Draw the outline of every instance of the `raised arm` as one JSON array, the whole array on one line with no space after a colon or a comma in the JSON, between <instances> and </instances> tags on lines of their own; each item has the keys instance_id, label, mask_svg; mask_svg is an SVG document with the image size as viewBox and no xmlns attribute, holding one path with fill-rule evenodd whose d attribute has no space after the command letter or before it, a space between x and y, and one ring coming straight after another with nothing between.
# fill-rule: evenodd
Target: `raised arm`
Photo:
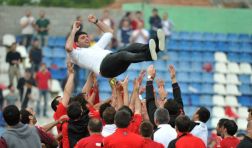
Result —
<instances>
[{"instance_id":1,"label":"raised arm","mask_svg":"<svg viewBox=\"0 0 252 148\"><path fill-rule=\"evenodd\" d=\"M68 104L70 99L71 94L73 90L74 82L74 71L73 67L74 65L70 63L67 63L68 73L68 78L64 89L62 103L66 108Z\"/></svg>"},{"instance_id":2,"label":"raised arm","mask_svg":"<svg viewBox=\"0 0 252 148\"><path fill-rule=\"evenodd\" d=\"M129 101L128 88L128 75L124 80L123 82L120 82L123 88L123 104L127 106L129 105Z\"/></svg>"},{"instance_id":3,"label":"raised arm","mask_svg":"<svg viewBox=\"0 0 252 148\"><path fill-rule=\"evenodd\" d=\"M105 33L108 32L112 33L113 35L114 30L107 25L101 21L99 21L99 19L95 18L97 17L91 14L88 16L88 21L96 25L97 25L97 26L101 31Z\"/></svg>"},{"instance_id":4,"label":"raised arm","mask_svg":"<svg viewBox=\"0 0 252 148\"><path fill-rule=\"evenodd\" d=\"M93 85L93 82L95 75L93 72L90 72L88 76L87 80L84 86L83 85L82 93L84 93L88 94L90 91Z\"/></svg>"},{"instance_id":5,"label":"raised arm","mask_svg":"<svg viewBox=\"0 0 252 148\"><path fill-rule=\"evenodd\" d=\"M65 48L67 52L71 52L73 50L74 38L76 33L80 28L80 26L81 22L79 21L75 21L73 25L73 26L72 30L66 42Z\"/></svg>"}]
</instances>

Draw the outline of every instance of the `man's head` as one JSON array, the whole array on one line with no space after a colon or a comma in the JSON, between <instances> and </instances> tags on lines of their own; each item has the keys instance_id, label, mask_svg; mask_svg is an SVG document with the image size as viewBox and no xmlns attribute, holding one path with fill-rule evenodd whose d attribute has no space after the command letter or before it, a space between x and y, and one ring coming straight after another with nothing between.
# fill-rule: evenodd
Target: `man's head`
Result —
<instances>
[{"instance_id":1,"label":"man's head","mask_svg":"<svg viewBox=\"0 0 252 148\"><path fill-rule=\"evenodd\" d=\"M103 17L105 18L109 18L109 14L110 16L109 11L110 10L105 9L103 12Z\"/></svg>"},{"instance_id":2,"label":"man's head","mask_svg":"<svg viewBox=\"0 0 252 148\"><path fill-rule=\"evenodd\" d=\"M124 110L119 110L121 111L117 111L115 115L115 119L114 119L115 121L115 125L116 123L117 128L127 128L129 126L131 119L130 113Z\"/></svg>"},{"instance_id":3,"label":"man's head","mask_svg":"<svg viewBox=\"0 0 252 148\"><path fill-rule=\"evenodd\" d=\"M114 117L116 113L116 111L113 107L109 107L105 109L102 115L102 117L104 120L106 124L114 124Z\"/></svg>"},{"instance_id":4,"label":"man's head","mask_svg":"<svg viewBox=\"0 0 252 148\"><path fill-rule=\"evenodd\" d=\"M85 48L85 47L89 47L90 45L90 39L87 33L85 32L78 32L80 31L76 32L74 39L74 41L78 47Z\"/></svg>"},{"instance_id":5,"label":"man's head","mask_svg":"<svg viewBox=\"0 0 252 148\"><path fill-rule=\"evenodd\" d=\"M41 63L40 66L40 70L43 72L47 70L47 67L45 63Z\"/></svg>"},{"instance_id":6,"label":"man's head","mask_svg":"<svg viewBox=\"0 0 252 148\"><path fill-rule=\"evenodd\" d=\"M218 122L216 129L217 133L217 135L223 137L223 130L222 129L224 128L222 128L225 121L227 121L229 120L225 118L221 118Z\"/></svg>"},{"instance_id":7,"label":"man's head","mask_svg":"<svg viewBox=\"0 0 252 148\"><path fill-rule=\"evenodd\" d=\"M67 110L67 114L70 119L75 120L79 119L81 116L83 111L81 106L79 102L75 101L73 102L71 102L68 107Z\"/></svg>"},{"instance_id":8,"label":"man's head","mask_svg":"<svg viewBox=\"0 0 252 148\"><path fill-rule=\"evenodd\" d=\"M26 70L25 68L25 72L24 77L26 80L31 78L32 74L31 73L31 69L27 68Z\"/></svg>"},{"instance_id":9,"label":"man's head","mask_svg":"<svg viewBox=\"0 0 252 148\"><path fill-rule=\"evenodd\" d=\"M122 27L125 28L129 28L130 27L130 23L128 19L123 19L122 23Z\"/></svg>"},{"instance_id":10,"label":"man's head","mask_svg":"<svg viewBox=\"0 0 252 148\"><path fill-rule=\"evenodd\" d=\"M36 38L35 37L32 41L32 45L33 49L39 49L39 40Z\"/></svg>"},{"instance_id":11,"label":"man's head","mask_svg":"<svg viewBox=\"0 0 252 148\"><path fill-rule=\"evenodd\" d=\"M44 18L45 16L45 11L41 10L39 13L40 18Z\"/></svg>"},{"instance_id":12,"label":"man's head","mask_svg":"<svg viewBox=\"0 0 252 148\"><path fill-rule=\"evenodd\" d=\"M248 116L247 120L250 121L252 120L252 108L249 108L248 111Z\"/></svg>"},{"instance_id":13,"label":"man's head","mask_svg":"<svg viewBox=\"0 0 252 148\"><path fill-rule=\"evenodd\" d=\"M33 81L29 79L25 81L25 86L28 88L32 88L33 84Z\"/></svg>"},{"instance_id":14,"label":"man's head","mask_svg":"<svg viewBox=\"0 0 252 148\"><path fill-rule=\"evenodd\" d=\"M140 133L143 137L150 138L152 136L153 132L153 127L152 123L148 121L145 121L141 123L140 128Z\"/></svg>"},{"instance_id":15,"label":"man's head","mask_svg":"<svg viewBox=\"0 0 252 148\"><path fill-rule=\"evenodd\" d=\"M77 16L76 19L76 20L81 22L82 24L83 20L81 16Z\"/></svg>"},{"instance_id":16,"label":"man's head","mask_svg":"<svg viewBox=\"0 0 252 148\"><path fill-rule=\"evenodd\" d=\"M252 138L252 120L250 120L249 122L248 120L247 129L247 133L250 138Z\"/></svg>"},{"instance_id":17,"label":"man's head","mask_svg":"<svg viewBox=\"0 0 252 148\"><path fill-rule=\"evenodd\" d=\"M153 8L152 10L152 14L153 16L157 16L158 14L158 9L157 8Z\"/></svg>"},{"instance_id":18,"label":"man's head","mask_svg":"<svg viewBox=\"0 0 252 148\"><path fill-rule=\"evenodd\" d=\"M143 22L139 21L137 23L137 28L139 29L143 29L144 27L144 26Z\"/></svg>"},{"instance_id":19,"label":"man's head","mask_svg":"<svg viewBox=\"0 0 252 148\"><path fill-rule=\"evenodd\" d=\"M189 117L184 115L180 115L176 118L175 123L175 127L178 132L184 133L189 132L191 123L191 121Z\"/></svg>"},{"instance_id":20,"label":"man's head","mask_svg":"<svg viewBox=\"0 0 252 148\"><path fill-rule=\"evenodd\" d=\"M21 109L20 112L20 121L24 124L30 124L35 125L37 122L35 115L35 113L31 108L27 108L25 109Z\"/></svg>"},{"instance_id":21,"label":"man's head","mask_svg":"<svg viewBox=\"0 0 252 148\"><path fill-rule=\"evenodd\" d=\"M91 118L88 123L88 129L90 134L93 133L101 133L102 129L103 125L102 127L102 123L100 119L95 118Z\"/></svg>"},{"instance_id":22,"label":"man's head","mask_svg":"<svg viewBox=\"0 0 252 148\"><path fill-rule=\"evenodd\" d=\"M9 126L14 126L18 124L20 120L20 112L18 108L14 105L10 105L6 107L5 107L3 111L3 117L6 122Z\"/></svg>"},{"instance_id":23,"label":"man's head","mask_svg":"<svg viewBox=\"0 0 252 148\"><path fill-rule=\"evenodd\" d=\"M8 88L10 91L11 92L15 92L15 86L14 88L13 84L10 84L8 87Z\"/></svg>"},{"instance_id":24,"label":"man's head","mask_svg":"<svg viewBox=\"0 0 252 148\"><path fill-rule=\"evenodd\" d=\"M142 19L142 12L140 11L136 11L136 13L135 14L137 19Z\"/></svg>"},{"instance_id":25,"label":"man's head","mask_svg":"<svg viewBox=\"0 0 252 148\"><path fill-rule=\"evenodd\" d=\"M15 41L14 43L12 43L10 47L10 51L15 52L17 47L17 45Z\"/></svg>"},{"instance_id":26,"label":"man's head","mask_svg":"<svg viewBox=\"0 0 252 148\"><path fill-rule=\"evenodd\" d=\"M30 17L32 13L31 12L30 10L26 10L25 13L26 16L29 17Z\"/></svg>"},{"instance_id":27,"label":"man's head","mask_svg":"<svg viewBox=\"0 0 252 148\"><path fill-rule=\"evenodd\" d=\"M102 119L103 117L103 112L104 112L106 108L111 107L110 103L103 103L99 108L99 114Z\"/></svg>"},{"instance_id":28,"label":"man's head","mask_svg":"<svg viewBox=\"0 0 252 148\"><path fill-rule=\"evenodd\" d=\"M86 105L87 105L87 102L85 98L85 93L81 93L71 99L71 101L75 102L75 101L80 103L81 106L83 111L86 111L84 112L88 111L88 109Z\"/></svg>"},{"instance_id":29,"label":"man's head","mask_svg":"<svg viewBox=\"0 0 252 148\"><path fill-rule=\"evenodd\" d=\"M210 117L210 113L208 109L204 107L200 107L200 109L199 107L195 113L194 113L193 117L193 121L202 121L200 122L206 123L208 121Z\"/></svg>"},{"instance_id":30,"label":"man's head","mask_svg":"<svg viewBox=\"0 0 252 148\"><path fill-rule=\"evenodd\" d=\"M166 11L163 15L163 20L167 20L168 18L168 13Z\"/></svg>"},{"instance_id":31,"label":"man's head","mask_svg":"<svg viewBox=\"0 0 252 148\"><path fill-rule=\"evenodd\" d=\"M154 121L156 125L164 124L168 124L170 119L169 113L167 109L163 108L159 108L155 111L154 116Z\"/></svg>"},{"instance_id":32,"label":"man's head","mask_svg":"<svg viewBox=\"0 0 252 148\"><path fill-rule=\"evenodd\" d=\"M51 107L54 111L55 113L59 104L62 100L62 97L60 96L56 96L51 103Z\"/></svg>"},{"instance_id":33,"label":"man's head","mask_svg":"<svg viewBox=\"0 0 252 148\"><path fill-rule=\"evenodd\" d=\"M134 115L132 111L128 106L124 105L120 108L119 108L118 112L119 111L123 110L128 112L132 118L133 116Z\"/></svg>"},{"instance_id":34,"label":"man's head","mask_svg":"<svg viewBox=\"0 0 252 148\"><path fill-rule=\"evenodd\" d=\"M170 115L179 115L180 113L179 106L177 102L173 99L168 99L166 103L164 104L164 108L168 110Z\"/></svg>"},{"instance_id":35,"label":"man's head","mask_svg":"<svg viewBox=\"0 0 252 148\"><path fill-rule=\"evenodd\" d=\"M237 133L238 127L234 120L228 120L224 122L223 127L224 136L231 136L235 135L236 131Z\"/></svg>"}]
</instances>

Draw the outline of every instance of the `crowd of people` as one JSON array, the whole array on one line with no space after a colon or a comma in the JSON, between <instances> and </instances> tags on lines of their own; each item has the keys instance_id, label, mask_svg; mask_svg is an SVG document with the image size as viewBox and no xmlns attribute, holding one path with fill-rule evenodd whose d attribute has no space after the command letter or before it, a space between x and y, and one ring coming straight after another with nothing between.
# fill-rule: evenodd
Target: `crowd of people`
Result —
<instances>
[{"instance_id":1,"label":"crowd of people","mask_svg":"<svg viewBox=\"0 0 252 148\"><path fill-rule=\"evenodd\" d=\"M51 100L51 107L54 112L52 119L55 120L45 125L36 125L37 121L35 117L40 116L40 99L43 94L45 104L43 111L43 116L48 117L47 110L48 95L51 88L51 75L45 64L36 61L39 54L36 49L40 47L37 40L33 40L34 49L31 50L31 60L35 63L32 69L26 69L24 78L19 78L18 83L18 95L12 82L8 88L10 93L6 97L7 104L3 109L3 117L7 125L6 131L1 135L0 142L0 148L11 147L33 147L37 148L44 147L83 148L81 147L92 148L99 147L114 148L118 147L145 148L159 147L178 148L199 148L212 147L229 148L233 147L244 148L251 147L252 143L252 109L248 109L248 116L247 135L241 140L236 137L238 127L235 121L230 119L221 118L216 126L217 134L216 138L210 142L208 140L208 128L206 123L209 119L211 115L209 110L201 105L194 113L191 120L185 111L180 88L176 78L176 71L173 65L169 65L167 76L169 75L172 83L173 94L173 98L168 98L168 93L165 88L164 80L156 77L156 71L154 65L149 65L147 69L141 71L138 77L134 78L132 94L129 94L129 75L123 80L116 80L113 75L117 75L102 69L98 63L84 63L84 66L88 68L85 64L90 64L91 70L83 87L81 92L74 96L71 95L75 86L75 71L73 62L77 65L84 61L77 58L78 59L67 60L67 71L68 75L62 96L57 96ZM144 24L141 12L135 12L136 18L132 19L131 13L127 13L120 23L120 28L118 32L121 45L126 48L134 43L143 46L148 43L149 47L144 48L147 52L137 51L149 60L156 60L151 52L157 52L162 49L162 42L159 36L159 29L163 26L171 27L172 22L162 22L157 9L153 9L153 15L150 19L151 29L150 33L143 28ZM69 36L66 46L67 52L71 53L75 46L89 50L90 43L86 44L88 40L87 34L79 31L84 26L80 24L81 17L77 17L77 22L73 24L73 29ZM92 16L89 17L89 21L105 32L101 39L94 48L105 48L103 38L107 38L111 39L115 23L109 16L109 12L105 11L103 17L99 20ZM10 47L11 51L7 55L6 61L10 63L10 70L14 76L19 74L15 69L21 61L20 55L16 50L16 45L14 42ZM108 82L111 88L111 96L108 98L99 98L99 92L97 78L97 73L105 77L109 77ZM41 40L45 39L48 33L48 27L49 21L42 20L35 23L33 18L28 19L30 23L26 24L22 17L21 21L24 26L30 24L32 27L42 23L42 29L38 29L38 31L47 33L42 33ZM24 33L27 47L29 46L30 34ZM57 130L57 134L53 135L50 130L55 126ZM122 50L115 53L108 53L115 56L111 62L117 57ZM164 31L167 38L171 35L170 29ZM125 52L128 54L136 54L136 50ZM133 59L125 67L119 74L125 71ZM143 79L147 79L146 84L142 84ZM114 71L117 71L119 67L114 66ZM155 82L158 87L156 91L154 87ZM145 92L145 98L140 97ZM96 58L89 61L101 60ZM136 60L141 62L147 59ZM19 98L21 103L16 104ZM132 33L126 32L132 29ZM158 35L158 41L154 40ZM44 14L40 16L44 19ZM168 18L167 13L164 18ZM73 57L77 55L69 55ZM92 58L92 54L88 58ZM120 67L124 67L123 63ZM36 107L36 111L32 110Z\"/></svg>"}]
</instances>

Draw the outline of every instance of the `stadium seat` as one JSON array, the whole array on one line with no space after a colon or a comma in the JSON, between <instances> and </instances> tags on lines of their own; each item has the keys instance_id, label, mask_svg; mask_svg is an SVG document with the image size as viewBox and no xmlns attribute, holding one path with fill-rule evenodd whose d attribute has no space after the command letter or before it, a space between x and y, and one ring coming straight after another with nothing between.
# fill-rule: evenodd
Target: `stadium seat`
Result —
<instances>
[{"instance_id":1,"label":"stadium seat","mask_svg":"<svg viewBox=\"0 0 252 148\"><path fill-rule=\"evenodd\" d=\"M240 66L240 73L243 74L252 74L252 69L250 64L246 63L241 63Z\"/></svg>"},{"instance_id":2,"label":"stadium seat","mask_svg":"<svg viewBox=\"0 0 252 148\"><path fill-rule=\"evenodd\" d=\"M240 128L238 129L245 130L247 129L247 120L243 118L239 118L238 120L237 118L237 126Z\"/></svg>"},{"instance_id":3,"label":"stadium seat","mask_svg":"<svg viewBox=\"0 0 252 148\"><path fill-rule=\"evenodd\" d=\"M211 41L206 41L204 44L203 49L207 51L215 51L215 46L216 46L215 42Z\"/></svg>"},{"instance_id":4,"label":"stadium seat","mask_svg":"<svg viewBox=\"0 0 252 148\"><path fill-rule=\"evenodd\" d=\"M226 96L225 99L225 104L232 107L238 107L239 105L236 97L234 96Z\"/></svg>"},{"instance_id":5,"label":"stadium seat","mask_svg":"<svg viewBox=\"0 0 252 148\"><path fill-rule=\"evenodd\" d=\"M47 47L43 47L42 50L43 56L48 57L52 57L52 52L51 48Z\"/></svg>"},{"instance_id":6,"label":"stadium seat","mask_svg":"<svg viewBox=\"0 0 252 148\"><path fill-rule=\"evenodd\" d=\"M187 40L191 39L191 36L189 32L183 32L185 31L179 33L179 35L180 39Z\"/></svg>"},{"instance_id":7,"label":"stadium seat","mask_svg":"<svg viewBox=\"0 0 252 148\"><path fill-rule=\"evenodd\" d=\"M205 94L213 94L214 93L213 86L210 84L206 84L208 83L204 84L206 83L202 84L202 91L201 92Z\"/></svg>"},{"instance_id":8,"label":"stadium seat","mask_svg":"<svg viewBox=\"0 0 252 148\"><path fill-rule=\"evenodd\" d=\"M52 57L61 58L66 58L67 54L66 56L66 52L64 48L55 48L53 49L52 50Z\"/></svg>"},{"instance_id":9,"label":"stadium seat","mask_svg":"<svg viewBox=\"0 0 252 148\"><path fill-rule=\"evenodd\" d=\"M215 66L215 71L221 73L227 73L227 67L225 63L216 63Z\"/></svg>"},{"instance_id":10,"label":"stadium seat","mask_svg":"<svg viewBox=\"0 0 252 148\"><path fill-rule=\"evenodd\" d=\"M241 52L240 48L241 50L241 46L239 42L232 42L230 43L229 44L229 51L236 52L237 55L237 52Z\"/></svg>"},{"instance_id":11,"label":"stadium seat","mask_svg":"<svg viewBox=\"0 0 252 148\"><path fill-rule=\"evenodd\" d=\"M248 43L245 42L241 43L241 48L240 48L242 52L246 52L251 53L252 51L251 52L252 48L251 43Z\"/></svg>"},{"instance_id":12,"label":"stadium seat","mask_svg":"<svg viewBox=\"0 0 252 148\"><path fill-rule=\"evenodd\" d=\"M201 51L202 50L204 45L203 44L201 41L192 41L191 48L192 51Z\"/></svg>"},{"instance_id":13,"label":"stadium seat","mask_svg":"<svg viewBox=\"0 0 252 148\"><path fill-rule=\"evenodd\" d=\"M190 61L198 61L199 62L204 61L202 57L203 56L201 52L192 52L190 58L191 58Z\"/></svg>"},{"instance_id":14,"label":"stadium seat","mask_svg":"<svg viewBox=\"0 0 252 148\"><path fill-rule=\"evenodd\" d=\"M238 113L241 118L247 118L248 116L248 108L246 107L238 107Z\"/></svg>"},{"instance_id":15,"label":"stadium seat","mask_svg":"<svg viewBox=\"0 0 252 148\"><path fill-rule=\"evenodd\" d=\"M190 52L184 51L183 51L179 53L179 58L183 60L184 61L191 61L191 56Z\"/></svg>"},{"instance_id":16,"label":"stadium seat","mask_svg":"<svg viewBox=\"0 0 252 148\"><path fill-rule=\"evenodd\" d=\"M247 34L240 34L239 37L239 41L246 41L244 42L249 41L250 41L250 36Z\"/></svg>"},{"instance_id":17,"label":"stadium seat","mask_svg":"<svg viewBox=\"0 0 252 148\"><path fill-rule=\"evenodd\" d=\"M52 81L52 85L51 89L52 87L51 91L54 92L61 92L62 90L60 83L58 80L53 79Z\"/></svg>"},{"instance_id":18,"label":"stadium seat","mask_svg":"<svg viewBox=\"0 0 252 148\"><path fill-rule=\"evenodd\" d=\"M213 105L216 106L225 106L225 104L224 97L220 95L214 95L213 98Z\"/></svg>"},{"instance_id":19,"label":"stadium seat","mask_svg":"<svg viewBox=\"0 0 252 148\"><path fill-rule=\"evenodd\" d=\"M227 68L229 73L238 74L240 73L240 71L239 67L237 63L236 63L231 62L227 64Z\"/></svg>"},{"instance_id":20,"label":"stadium seat","mask_svg":"<svg viewBox=\"0 0 252 148\"><path fill-rule=\"evenodd\" d=\"M240 61L239 56L239 55L240 54L231 52L229 53L228 54L228 61L233 62L239 62Z\"/></svg>"},{"instance_id":21,"label":"stadium seat","mask_svg":"<svg viewBox=\"0 0 252 148\"><path fill-rule=\"evenodd\" d=\"M212 109L212 117L217 117L221 118L225 117L225 113L223 107L218 107L214 106Z\"/></svg>"},{"instance_id":22,"label":"stadium seat","mask_svg":"<svg viewBox=\"0 0 252 148\"><path fill-rule=\"evenodd\" d=\"M66 68L66 63L65 58L53 58L52 60L52 64L56 64L59 68Z\"/></svg>"},{"instance_id":23,"label":"stadium seat","mask_svg":"<svg viewBox=\"0 0 252 148\"><path fill-rule=\"evenodd\" d=\"M201 72L202 70L202 63L200 62L192 62L191 65L191 71L194 72Z\"/></svg>"},{"instance_id":24,"label":"stadium seat","mask_svg":"<svg viewBox=\"0 0 252 148\"><path fill-rule=\"evenodd\" d=\"M66 76L68 74L64 71L59 69L50 69L51 75L52 73L52 78L55 79L63 80Z\"/></svg>"},{"instance_id":25,"label":"stadium seat","mask_svg":"<svg viewBox=\"0 0 252 148\"><path fill-rule=\"evenodd\" d=\"M249 84L241 84L239 90L240 88L240 92L245 95L252 95L252 93L251 88Z\"/></svg>"},{"instance_id":26,"label":"stadium seat","mask_svg":"<svg viewBox=\"0 0 252 148\"><path fill-rule=\"evenodd\" d=\"M55 37L49 36L48 40L48 44L47 45L51 47L54 47L55 45Z\"/></svg>"},{"instance_id":27,"label":"stadium seat","mask_svg":"<svg viewBox=\"0 0 252 148\"><path fill-rule=\"evenodd\" d=\"M212 107L210 106L213 106L213 101L211 95L201 95L200 98L200 105Z\"/></svg>"},{"instance_id":28,"label":"stadium seat","mask_svg":"<svg viewBox=\"0 0 252 148\"><path fill-rule=\"evenodd\" d=\"M211 122L211 128L214 129L215 129L218 123L221 118L222 117L212 117Z\"/></svg>"},{"instance_id":29,"label":"stadium seat","mask_svg":"<svg viewBox=\"0 0 252 148\"><path fill-rule=\"evenodd\" d=\"M179 60L178 56L178 52L170 51L168 53L168 58L169 56L168 60L177 61Z\"/></svg>"},{"instance_id":30,"label":"stadium seat","mask_svg":"<svg viewBox=\"0 0 252 148\"><path fill-rule=\"evenodd\" d=\"M154 64L155 69L161 71L167 71L168 67L167 69L166 62L165 61L157 60L159 61L155 61Z\"/></svg>"},{"instance_id":31,"label":"stadium seat","mask_svg":"<svg viewBox=\"0 0 252 148\"><path fill-rule=\"evenodd\" d=\"M216 50L219 51L228 51L228 46L229 48L228 43L220 41L217 41L216 46Z\"/></svg>"},{"instance_id":32,"label":"stadium seat","mask_svg":"<svg viewBox=\"0 0 252 148\"><path fill-rule=\"evenodd\" d=\"M239 80L240 80L242 84L250 84L251 83L250 80L250 75L241 75L239 76Z\"/></svg>"},{"instance_id":33,"label":"stadium seat","mask_svg":"<svg viewBox=\"0 0 252 148\"><path fill-rule=\"evenodd\" d=\"M213 78L213 74L211 73L203 73L202 76L202 82L205 83L213 83L214 82Z\"/></svg>"},{"instance_id":34,"label":"stadium seat","mask_svg":"<svg viewBox=\"0 0 252 148\"><path fill-rule=\"evenodd\" d=\"M200 32L192 32L191 35L191 39L194 40L202 40L203 34Z\"/></svg>"},{"instance_id":35,"label":"stadium seat","mask_svg":"<svg viewBox=\"0 0 252 148\"><path fill-rule=\"evenodd\" d=\"M55 40L55 46L64 47L66 42L66 37L56 37Z\"/></svg>"},{"instance_id":36,"label":"stadium seat","mask_svg":"<svg viewBox=\"0 0 252 148\"><path fill-rule=\"evenodd\" d=\"M178 41L174 40L170 40L168 43L168 50L177 50L178 48ZM172 34L172 36L173 36L173 35Z\"/></svg>"},{"instance_id":37,"label":"stadium seat","mask_svg":"<svg viewBox=\"0 0 252 148\"><path fill-rule=\"evenodd\" d=\"M201 104L200 103L200 99L199 95L190 95L191 100L191 104L194 106L200 106Z\"/></svg>"},{"instance_id":38,"label":"stadium seat","mask_svg":"<svg viewBox=\"0 0 252 148\"><path fill-rule=\"evenodd\" d=\"M240 80L239 82L237 75L233 74L227 74L226 79L227 84L236 84L236 85L240 84Z\"/></svg>"},{"instance_id":39,"label":"stadium seat","mask_svg":"<svg viewBox=\"0 0 252 148\"><path fill-rule=\"evenodd\" d=\"M47 67L51 67L52 61L52 59L48 57L43 57L42 60L42 62L46 64Z\"/></svg>"},{"instance_id":40,"label":"stadium seat","mask_svg":"<svg viewBox=\"0 0 252 148\"><path fill-rule=\"evenodd\" d=\"M99 96L102 100L105 100L111 97L111 93L101 92L100 91Z\"/></svg>"},{"instance_id":41,"label":"stadium seat","mask_svg":"<svg viewBox=\"0 0 252 148\"><path fill-rule=\"evenodd\" d=\"M193 94L197 94L201 93L202 85L199 83L193 83L188 86L188 90Z\"/></svg>"},{"instance_id":42,"label":"stadium seat","mask_svg":"<svg viewBox=\"0 0 252 148\"><path fill-rule=\"evenodd\" d=\"M214 84L214 93L221 95L225 95L226 94L226 90L224 86L225 85L219 84Z\"/></svg>"},{"instance_id":43,"label":"stadium seat","mask_svg":"<svg viewBox=\"0 0 252 148\"><path fill-rule=\"evenodd\" d=\"M215 37L213 33L210 33L206 32L204 33L203 34L203 39L206 40L210 41L215 40Z\"/></svg>"},{"instance_id":44,"label":"stadium seat","mask_svg":"<svg viewBox=\"0 0 252 148\"><path fill-rule=\"evenodd\" d=\"M227 39L227 35L222 33L216 33L215 36L215 40L220 41L226 41Z\"/></svg>"},{"instance_id":45,"label":"stadium seat","mask_svg":"<svg viewBox=\"0 0 252 148\"><path fill-rule=\"evenodd\" d=\"M241 53L239 56L239 62L252 63L252 56L248 53ZM251 49L251 51L252 51L252 50Z\"/></svg>"},{"instance_id":46,"label":"stadium seat","mask_svg":"<svg viewBox=\"0 0 252 148\"><path fill-rule=\"evenodd\" d=\"M203 57L202 58L204 62L212 62L216 59L214 59L214 54L211 52L203 52Z\"/></svg>"},{"instance_id":47,"label":"stadium seat","mask_svg":"<svg viewBox=\"0 0 252 148\"><path fill-rule=\"evenodd\" d=\"M227 62L227 58L225 53L221 52L216 52L214 55L215 61L220 62L226 63Z\"/></svg>"},{"instance_id":48,"label":"stadium seat","mask_svg":"<svg viewBox=\"0 0 252 148\"><path fill-rule=\"evenodd\" d=\"M231 33L227 35L227 40L232 41L238 41L239 40L239 36L236 34L231 34Z\"/></svg>"},{"instance_id":49,"label":"stadium seat","mask_svg":"<svg viewBox=\"0 0 252 148\"><path fill-rule=\"evenodd\" d=\"M189 76L191 82L201 82L202 81L202 77L201 73L197 72L192 72L194 73L190 73Z\"/></svg>"},{"instance_id":50,"label":"stadium seat","mask_svg":"<svg viewBox=\"0 0 252 148\"><path fill-rule=\"evenodd\" d=\"M125 74L127 76L129 76L129 80L133 81L134 79L138 77L139 74L138 71L126 71ZM123 77L123 79L124 79L124 78Z\"/></svg>"},{"instance_id":51,"label":"stadium seat","mask_svg":"<svg viewBox=\"0 0 252 148\"><path fill-rule=\"evenodd\" d=\"M141 63L134 63L130 65L128 69L131 70L138 70L139 71L143 69Z\"/></svg>"},{"instance_id":52,"label":"stadium seat","mask_svg":"<svg viewBox=\"0 0 252 148\"><path fill-rule=\"evenodd\" d=\"M188 62L182 61L184 62L179 62L177 68L176 67L177 71L186 72L190 71L190 63Z\"/></svg>"},{"instance_id":53,"label":"stadium seat","mask_svg":"<svg viewBox=\"0 0 252 148\"><path fill-rule=\"evenodd\" d=\"M214 80L216 83L225 84L226 82L226 78L224 74L216 73L214 75Z\"/></svg>"},{"instance_id":54,"label":"stadium seat","mask_svg":"<svg viewBox=\"0 0 252 148\"><path fill-rule=\"evenodd\" d=\"M181 93L185 93L185 94L189 92L188 88L188 84L184 83L179 83L180 89L181 89Z\"/></svg>"},{"instance_id":55,"label":"stadium seat","mask_svg":"<svg viewBox=\"0 0 252 148\"><path fill-rule=\"evenodd\" d=\"M188 106L190 107L184 107L184 112L185 112L187 116L192 117L195 112L197 108L193 106Z\"/></svg>"},{"instance_id":56,"label":"stadium seat","mask_svg":"<svg viewBox=\"0 0 252 148\"><path fill-rule=\"evenodd\" d=\"M251 97L245 96L239 96L238 99L239 104L241 104L243 106L250 106L251 108L251 104L252 102L250 98Z\"/></svg>"},{"instance_id":57,"label":"stadium seat","mask_svg":"<svg viewBox=\"0 0 252 148\"><path fill-rule=\"evenodd\" d=\"M16 51L19 52L22 58L27 58L28 56L27 49L24 47L26 46L18 45L17 44Z\"/></svg>"},{"instance_id":58,"label":"stadium seat","mask_svg":"<svg viewBox=\"0 0 252 148\"><path fill-rule=\"evenodd\" d=\"M190 81L189 78L189 74L185 72L179 72L177 75L177 79L182 82L189 82Z\"/></svg>"},{"instance_id":59,"label":"stadium seat","mask_svg":"<svg viewBox=\"0 0 252 148\"><path fill-rule=\"evenodd\" d=\"M99 91L104 92L111 92L111 89L108 81L100 81L98 82L99 84Z\"/></svg>"},{"instance_id":60,"label":"stadium seat","mask_svg":"<svg viewBox=\"0 0 252 148\"><path fill-rule=\"evenodd\" d=\"M234 95L237 96L242 94L240 93L237 86L235 85L228 84L226 87L226 93L229 95Z\"/></svg>"}]
</instances>

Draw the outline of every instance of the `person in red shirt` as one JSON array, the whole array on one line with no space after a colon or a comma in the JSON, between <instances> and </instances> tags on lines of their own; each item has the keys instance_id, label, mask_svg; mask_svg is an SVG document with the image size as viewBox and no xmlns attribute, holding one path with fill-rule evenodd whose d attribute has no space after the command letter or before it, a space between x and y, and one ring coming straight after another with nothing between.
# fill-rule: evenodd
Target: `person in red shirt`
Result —
<instances>
[{"instance_id":1,"label":"person in red shirt","mask_svg":"<svg viewBox=\"0 0 252 148\"><path fill-rule=\"evenodd\" d=\"M199 138L195 136L193 136L190 132L189 134L191 123L191 121L189 117L184 115L180 115L176 118L175 123L175 127L178 134L178 137L170 142L168 148L206 148L206 147L203 141Z\"/></svg>"},{"instance_id":2,"label":"person in red shirt","mask_svg":"<svg viewBox=\"0 0 252 148\"><path fill-rule=\"evenodd\" d=\"M88 129L90 136L85 138L83 138L80 140L78 142L75 146L75 148L97 148L102 147L103 136L101 134L102 128L102 124L101 120L100 120L96 118L93 118L89 120L88 125Z\"/></svg>"},{"instance_id":3,"label":"person in red shirt","mask_svg":"<svg viewBox=\"0 0 252 148\"><path fill-rule=\"evenodd\" d=\"M163 145L152 140L151 137L153 133L153 127L152 123L151 123L148 121L144 121L140 126L140 133L142 136L143 138L144 136L144 148L164 148L164 146Z\"/></svg>"},{"instance_id":4,"label":"person in red shirt","mask_svg":"<svg viewBox=\"0 0 252 148\"><path fill-rule=\"evenodd\" d=\"M51 85L51 74L48 70L45 64L46 63L42 63L40 69L40 71L36 74L35 78L37 83L38 88L40 92L40 97L37 102L36 112L40 117L40 102L43 95L44 100L44 104L43 115L45 117L47 117L47 104L49 92ZM50 85L49 87L49 83L50 81Z\"/></svg>"},{"instance_id":5,"label":"person in red shirt","mask_svg":"<svg viewBox=\"0 0 252 148\"><path fill-rule=\"evenodd\" d=\"M236 148L237 146L240 142L240 140L238 138L234 137L234 136L237 131L238 127L234 120L229 120L225 121L222 128L223 128L224 138L221 142L220 145L221 148Z\"/></svg>"},{"instance_id":6,"label":"person in red shirt","mask_svg":"<svg viewBox=\"0 0 252 148\"><path fill-rule=\"evenodd\" d=\"M120 110L122 111L118 111L115 116L115 123L117 127L116 132L111 135L105 138L103 144L104 144L104 148L119 148L117 147L124 148L139 148L143 147L144 143L144 138L134 133L129 131L128 127L130 123L131 118L130 114L126 111L124 110Z\"/></svg>"}]
</instances>

